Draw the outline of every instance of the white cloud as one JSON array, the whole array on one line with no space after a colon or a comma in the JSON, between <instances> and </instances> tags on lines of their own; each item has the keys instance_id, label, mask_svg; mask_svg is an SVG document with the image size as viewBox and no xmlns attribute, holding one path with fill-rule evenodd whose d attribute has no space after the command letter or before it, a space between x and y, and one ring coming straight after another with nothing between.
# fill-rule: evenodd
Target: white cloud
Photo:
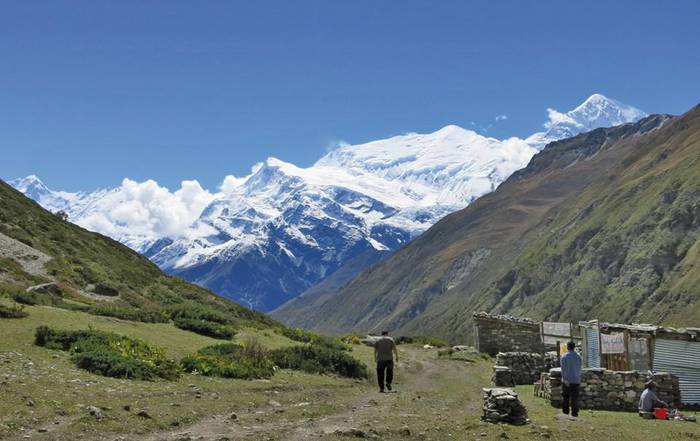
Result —
<instances>
[{"instance_id":1,"label":"white cloud","mask_svg":"<svg viewBox=\"0 0 700 441\"><path fill-rule=\"evenodd\" d=\"M124 179L121 185L90 207L87 215L79 221L80 226L114 237L125 235L136 235L148 238L171 237L178 237L184 234L186 229L192 225L201 214L204 208L217 196L204 189L196 180L183 181L180 188L173 193L153 180L148 180L140 183L129 179Z\"/></svg>"},{"instance_id":2,"label":"white cloud","mask_svg":"<svg viewBox=\"0 0 700 441\"><path fill-rule=\"evenodd\" d=\"M333 139L335 140L331 140L327 143L325 151L328 153L334 150L344 147L350 146L351 144L341 139Z\"/></svg>"},{"instance_id":3,"label":"white cloud","mask_svg":"<svg viewBox=\"0 0 700 441\"><path fill-rule=\"evenodd\" d=\"M249 177L245 177L239 178L232 175L227 175L224 179L219 187L220 191L225 194L230 194L234 192L243 185L243 184Z\"/></svg>"},{"instance_id":4,"label":"white cloud","mask_svg":"<svg viewBox=\"0 0 700 441\"><path fill-rule=\"evenodd\" d=\"M500 114L495 117L494 120L498 122L499 121L503 121L508 119L508 116L504 114Z\"/></svg>"},{"instance_id":5,"label":"white cloud","mask_svg":"<svg viewBox=\"0 0 700 441\"><path fill-rule=\"evenodd\" d=\"M544 127L548 129L552 127L557 124L570 124L575 125L579 124L575 119L568 115L551 108L547 108L548 116L548 121L544 123Z\"/></svg>"}]
</instances>

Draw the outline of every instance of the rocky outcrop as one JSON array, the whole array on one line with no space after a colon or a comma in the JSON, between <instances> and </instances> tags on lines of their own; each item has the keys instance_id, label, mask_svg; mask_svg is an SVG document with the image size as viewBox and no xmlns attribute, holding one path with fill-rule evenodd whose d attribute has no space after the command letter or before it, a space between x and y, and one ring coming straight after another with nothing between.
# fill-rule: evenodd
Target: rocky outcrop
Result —
<instances>
[{"instance_id":1,"label":"rocky outcrop","mask_svg":"<svg viewBox=\"0 0 700 441\"><path fill-rule=\"evenodd\" d=\"M49 295L57 297L63 297L64 291L58 283L50 282L33 286L27 288L26 292Z\"/></svg>"}]
</instances>

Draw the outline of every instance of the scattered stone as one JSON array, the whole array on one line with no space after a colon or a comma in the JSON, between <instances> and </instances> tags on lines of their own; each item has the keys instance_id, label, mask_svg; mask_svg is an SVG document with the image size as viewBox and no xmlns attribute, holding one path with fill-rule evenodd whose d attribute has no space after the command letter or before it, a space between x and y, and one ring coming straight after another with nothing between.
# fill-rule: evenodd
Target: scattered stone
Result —
<instances>
[{"instance_id":1,"label":"scattered stone","mask_svg":"<svg viewBox=\"0 0 700 441\"><path fill-rule=\"evenodd\" d=\"M33 399L31 398L27 398L26 405L29 407L34 407L36 405Z\"/></svg>"},{"instance_id":2,"label":"scattered stone","mask_svg":"<svg viewBox=\"0 0 700 441\"><path fill-rule=\"evenodd\" d=\"M275 407L279 407L283 406L279 402L274 400L271 400L267 403L272 406Z\"/></svg>"},{"instance_id":3,"label":"scattered stone","mask_svg":"<svg viewBox=\"0 0 700 441\"><path fill-rule=\"evenodd\" d=\"M355 428L351 428L346 430L339 429L334 432L336 435L343 436L349 436L359 438L367 438L369 435L365 432L359 429Z\"/></svg>"},{"instance_id":4,"label":"scattered stone","mask_svg":"<svg viewBox=\"0 0 700 441\"><path fill-rule=\"evenodd\" d=\"M523 425L528 423L527 410L519 399L517 394L512 389L504 388L492 388L490 389L483 389L484 393L484 400L482 420L493 423L505 423L517 425Z\"/></svg>"},{"instance_id":5,"label":"scattered stone","mask_svg":"<svg viewBox=\"0 0 700 441\"><path fill-rule=\"evenodd\" d=\"M411 436L411 432L409 427L408 426L404 426L399 430L399 434L403 436Z\"/></svg>"},{"instance_id":6,"label":"scattered stone","mask_svg":"<svg viewBox=\"0 0 700 441\"><path fill-rule=\"evenodd\" d=\"M137 416L148 419L152 419L152 417L146 410L142 410L136 413Z\"/></svg>"},{"instance_id":7,"label":"scattered stone","mask_svg":"<svg viewBox=\"0 0 700 441\"><path fill-rule=\"evenodd\" d=\"M98 407L94 406L87 406L87 410L89 414L99 420L103 419L103 414L102 410Z\"/></svg>"}]
</instances>

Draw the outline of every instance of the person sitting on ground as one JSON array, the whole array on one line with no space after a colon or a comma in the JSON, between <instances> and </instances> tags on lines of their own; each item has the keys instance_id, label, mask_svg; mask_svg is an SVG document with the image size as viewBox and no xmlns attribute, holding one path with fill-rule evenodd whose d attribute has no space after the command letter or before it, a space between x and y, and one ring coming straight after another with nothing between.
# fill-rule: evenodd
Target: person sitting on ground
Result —
<instances>
[{"instance_id":1,"label":"person sitting on ground","mask_svg":"<svg viewBox=\"0 0 700 441\"><path fill-rule=\"evenodd\" d=\"M578 418L579 408L579 404L578 399L581 380L582 364L582 360L579 354L575 352L575 342L570 340L567 344L568 351L561 357L561 370L563 387L562 392L563 397L562 410L564 414L568 415L571 407L571 415Z\"/></svg>"},{"instance_id":2,"label":"person sitting on ground","mask_svg":"<svg viewBox=\"0 0 700 441\"><path fill-rule=\"evenodd\" d=\"M668 407L667 403L659 399L655 392L657 385L652 379L645 384L645 389L641 395L638 406L640 416L644 418L653 418L653 412L655 407Z\"/></svg>"},{"instance_id":3,"label":"person sitting on ground","mask_svg":"<svg viewBox=\"0 0 700 441\"><path fill-rule=\"evenodd\" d=\"M389 392L392 390L394 359L398 362L399 358L396 344L393 339L388 335L388 331L382 331L382 337L376 340L374 346L374 355L377 366L376 368L379 388L382 394L385 390L385 385Z\"/></svg>"}]
</instances>

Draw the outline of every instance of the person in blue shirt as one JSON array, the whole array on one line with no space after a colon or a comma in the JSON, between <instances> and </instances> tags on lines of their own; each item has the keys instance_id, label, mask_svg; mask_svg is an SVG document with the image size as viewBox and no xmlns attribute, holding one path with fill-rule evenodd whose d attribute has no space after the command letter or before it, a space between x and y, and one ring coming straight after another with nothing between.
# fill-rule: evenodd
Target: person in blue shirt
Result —
<instances>
[{"instance_id":1,"label":"person in blue shirt","mask_svg":"<svg viewBox=\"0 0 700 441\"><path fill-rule=\"evenodd\" d=\"M578 399L581 380L582 364L582 360L579 354L575 352L575 344L572 340L567 343L567 352L561 358L561 370L563 387L562 390L563 399L562 410L564 414L568 415L570 408L572 417L578 417L579 407Z\"/></svg>"}]
</instances>

